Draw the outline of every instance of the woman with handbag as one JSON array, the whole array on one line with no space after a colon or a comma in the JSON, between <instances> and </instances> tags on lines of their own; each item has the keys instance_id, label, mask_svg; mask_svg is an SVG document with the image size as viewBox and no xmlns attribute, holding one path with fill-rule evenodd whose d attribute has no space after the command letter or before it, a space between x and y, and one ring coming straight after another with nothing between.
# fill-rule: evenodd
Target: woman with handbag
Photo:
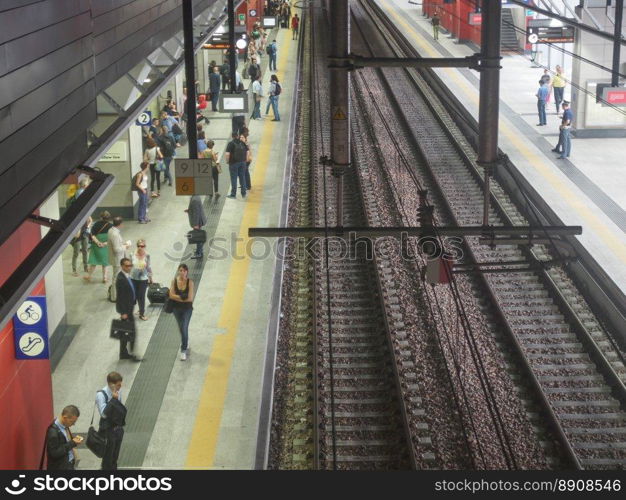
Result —
<instances>
[{"instance_id":1,"label":"woman with handbag","mask_svg":"<svg viewBox=\"0 0 626 500\"><path fill-rule=\"evenodd\" d=\"M102 265L103 283L107 283L106 269L109 265L109 252L107 247L108 243L108 232L112 225L110 221L111 216L108 211L103 211L100 216L100 220L95 222L91 227L90 236L91 243L88 260L89 267L88 274L82 278L89 283L94 270L97 265Z\"/></svg>"},{"instance_id":2,"label":"woman with handbag","mask_svg":"<svg viewBox=\"0 0 626 500\"><path fill-rule=\"evenodd\" d=\"M131 257L133 266L130 274L135 290L137 301L139 308L139 318L144 321L148 319L145 315L145 304L146 292L149 283L152 283L152 271L150 263L150 256L146 250L146 241L140 238L137 242L137 249Z\"/></svg>"},{"instance_id":3,"label":"woman with handbag","mask_svg":"<svg viewBox=\"0 0 626 500\"><path fill-rule=\"evenodd\" d=\"M207 148L202 154L203 158L211 159L212 169L212 177L213 181L214 191L216 198L220 196L219 189L219 175L221 172L221 166L218 160L218 156L214 149L214 140L210 140L206 142Z\"/></svg>"},{"instance_id":4,"label":"woman with handbag","mask_svg":"<svg viewBox=\"0 0 626 500\"><path fill-rule=\"evenodd\" d=\"M146 148L144 151L143 161L148 163L150 167L150 182L151 196L156 197L160 196L161 172L164 168L160 169L159 167L162 166L163 155L161 154L160 150L155 141L151 136L146 139ZM157 192L154 191L154 185L156 179Z\"/></svg>"},{"instance_id":5,"label":"woman with handbag","mask_svg":"<svg viewBox=\"0 0 626 500\"><path fill-rule=\"evenodd\" d=\"M171 308L178 325L181 337L181 353L180 357L181 361L187 360L189 353L188 331L189 325L193 310L194 288L194 284L192 280L188 278L188 267L185 263L178 266L177 274L171 284L169 294L169 306Z\"/></svg>"}]
</instances>

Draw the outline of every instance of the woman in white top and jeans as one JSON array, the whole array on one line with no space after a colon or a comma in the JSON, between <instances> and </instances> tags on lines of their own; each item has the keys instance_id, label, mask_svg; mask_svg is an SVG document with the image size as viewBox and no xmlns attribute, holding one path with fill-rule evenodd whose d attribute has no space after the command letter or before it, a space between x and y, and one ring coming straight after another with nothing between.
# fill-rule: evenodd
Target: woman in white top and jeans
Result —
<instances>
[{"instance_id":1,"label":"woman in white top and jeans","mask_svg":"<svg viewBox=\"0 0 626 500\"><path fill-rule=\"evenodd\" d=\"M162 160L163 156L155 141L150 136L146 140L146 147L144 154L143 161L148 163L150 167L150 189L152 193L151 196L156 197L160 196L161 171L156 170L156 165L158 160ZM154 187L155 179L157 184L157 192L154 191Z\"/></svg>"},{"instance_id":2,"label":"woman in white top and jeans","mask_svg":"<svg viewBox=\"0 0 626 500\"><path fill-rule=\"evenodd\" d=\"M132 256L132 261L133 267L131 271L131 278L135 288L136 297L139 307L139 317L144 321L148 319L145 315L145 301L146 291L149 283L152 283L152 271L150 263L150 256L146 250L146 243L144 239L137 240L137 250Z\"/></svg>"}]
</instances>

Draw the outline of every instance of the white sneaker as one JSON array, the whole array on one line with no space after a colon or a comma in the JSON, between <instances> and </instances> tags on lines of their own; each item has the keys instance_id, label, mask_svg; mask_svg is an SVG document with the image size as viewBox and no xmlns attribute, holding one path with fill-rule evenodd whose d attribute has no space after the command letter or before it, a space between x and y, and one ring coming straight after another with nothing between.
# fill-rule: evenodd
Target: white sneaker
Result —
<instances>
[{"instance_id":1,"label":"white sneaker","mask_svg":"<svg viewBox=\"0 0 626 500\"><path fill-rule=\"evenodd\" d=\"M186 361L187 359L187 354L184 350L182 353L181 351L180 360L182 361Z\"/></svg>"}]
</instances>

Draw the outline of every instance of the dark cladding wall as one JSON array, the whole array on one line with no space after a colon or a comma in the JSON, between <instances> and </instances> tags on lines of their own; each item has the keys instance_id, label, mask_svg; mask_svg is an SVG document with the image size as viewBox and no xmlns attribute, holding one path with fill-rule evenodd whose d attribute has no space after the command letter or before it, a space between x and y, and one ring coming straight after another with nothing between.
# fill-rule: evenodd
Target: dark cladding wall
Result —
<instances>
[{"instance_id":1,"label":"dark cladding wall","mask_svg":"<svg viewBox=\"0 0 626 500\"><path fill-rule=\"evenodd\" d=\"M96 119L96 96L122 76L183 27L181 0L0 0L0 221L0 244L54 191L71 170L86 158L87 142L86 130ZM194 11L199 14L216 0L194 0Z\"/></svg>"}]
</instances>

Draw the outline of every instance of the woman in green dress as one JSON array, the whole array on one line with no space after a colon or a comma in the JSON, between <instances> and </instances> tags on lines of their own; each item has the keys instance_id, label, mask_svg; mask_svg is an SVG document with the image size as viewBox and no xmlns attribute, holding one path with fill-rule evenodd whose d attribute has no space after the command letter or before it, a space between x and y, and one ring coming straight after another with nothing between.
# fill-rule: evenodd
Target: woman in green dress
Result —
<instances>
[{"instance_id":1,"label":"woman in green dress","mask_svg":"<svg viewBox=\"0 0 626 500\"><path fill-rule=\"evenodd\" d=\"M83 277L85 281L90 282L92 274L96 266L102 265L103 283L107 283L106 270L109 264L108 253L108 230L113 226L110 222L111 215L107 210L100 214L100 219L93 224L91 230L91 245L88 260L89 267L88 274Z\"/></svg>"}]
</instances>

